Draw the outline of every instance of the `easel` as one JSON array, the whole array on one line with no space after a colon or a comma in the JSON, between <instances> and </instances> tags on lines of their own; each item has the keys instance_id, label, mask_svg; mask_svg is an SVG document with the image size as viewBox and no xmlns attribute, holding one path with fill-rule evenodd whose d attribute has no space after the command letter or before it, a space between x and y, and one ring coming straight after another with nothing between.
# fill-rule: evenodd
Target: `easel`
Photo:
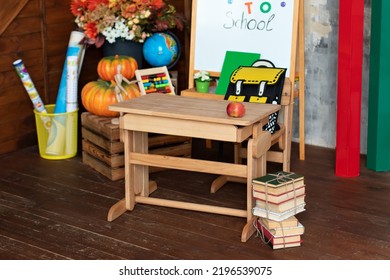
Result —
<instances>
[{"instance_id":1,"label":"easel","mask_svg":"<svg viewBox=\"0 0 390 280\"><path fill-rule=\"evenodd\" d=\"M299 154L300 160L305 160L305 50L304 17L304 0L299 0L298 26L298 44L299 54L298 52L299 60L298 70L299 86L298 92L299 104Z\"/></svg>"},{"instance_id":2,"label":"easel","mask_svg":"<svg viewBox=\"0 0 390 280\"><path fill-rule=\"evenodd\" d=\"M304 0L294 0L294 12L293 29L294 33L292 37L291 49L290 73L289 78L294 84L295 78L299 78L299 89L295 90L294 95L295 98L299 98L299 156L301 160L305 160L305 125L304 120L305 108L304 104L305 74L305 66L304 49L305 45L304 38ZM206 69L195 69L195 35L197 12L197 0L192 0L191 31L190 49L189 66L188 86L190 89L194 87L194 82L193 77L194 73L200 70L208 70ZM220 72L210 71L211 76L218 78L220 76Z\"/></svg>"}]
</instances>

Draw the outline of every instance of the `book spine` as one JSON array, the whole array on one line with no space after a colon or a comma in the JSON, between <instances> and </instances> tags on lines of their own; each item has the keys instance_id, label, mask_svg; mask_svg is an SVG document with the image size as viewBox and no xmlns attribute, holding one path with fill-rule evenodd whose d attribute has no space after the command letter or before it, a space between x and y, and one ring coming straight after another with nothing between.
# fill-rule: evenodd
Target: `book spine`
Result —
<instances>
[{"instance_id":1,"label":"book spine","mask_svg":"<svg viewBox=\"0 0 390 280\"><path fill-rule=\"evenodd\" d=\"M275 187L283 186L284 185L297 183L304 180L304 176L303 175L299 175L291 172L285 172L281 171L274 174L271 173L261 177L253 179L253 183L256 183L264 185L272 185Z\"/></svg>"},{"instance_id":2,"label":"book spine","mask_svg":"<svg viewBox=\"0 0 390 280\"><path fill-rule=\"evenodd\" d=\"M291 217L279 222L264 218L259 218L260 222L266 227L271 229L283 227L296 227L299 225L299 221L298 220L295 216L291 216Z\"/></svg>"},{"instance_id":3,"label":"book spine","mask_svg":"<svg viewBox=\"0 0 390 280\"><path fill-rule=\"evenodd\" d=\"M302 246L301 245L303 242L303 240L301 240L297 242L288 242L284 244L278 244L272 245L272 249L282 249L296 247Z\"/></svg>"},{"instance_id":4,"label":"book spine","mask_svg":"<svg viewBox=\"0 0 390 280\"><path fill-rule=\"evenodd\" d=\"M270 211L276 213L282 213L295 209L301 205L305 203L304 198L304 196L299 198L291 200L287 202L279 204L271 203L272 202L256 199L256 207L262 208L266 211Z\"/></svg>"},{"instance_id":5,"label":"book spine","mask_svg":"<svg viewBox=\"0 0 390 280\"><path fill-rule=\"evenodd\" d=\"M275 194L269 193L265 190L256 190L255 187L254 185L253 193L259 196L261 196L261 195L265 197L265 195L267 195L271 197L277 198L281 198L288 195L288 194L292 194L294 192L294 188L293 190L289 190L284 192ZM302 191L302 195L305 191L305 185L302 185L302 186L295 188L295 192L299 192Z\"/></svg>"},{"instance_id":6,"label":"book spine","mask_svg":"<svg viewBox=\"0 0 390 280\"><path fill-rule=\"evenodd\" d=\"M265 209L257 207L254 207L252 210L253 215L260 217L266 218L271 220L279 222L284 220L301 212L305 211L305 202L297 207L284 212L277 213L270 211L266 211Z\"/></svg>"},{"instance_id":7,"label":"book spine","mask_svg":"<svg viewBox=\"0 0 390 280\"><path fill-rule=\"evenodd\" d=\"M272 181L266 182L257 181L253 180L252 183L253 185L263 187L276 188L293 186L298 187L304 185L304 181L303 178L301 179L299 179L288 182L278 183L272 183Z\"/></svg>"},{"instance_id":8,"label":"book spine","mask_svg":"<svg viewBox=\"0 0 390 280\"><path fill-rule=\"evenodd\" d=\"M300 241L300 235L294 235L277 237L274 235L264 226L258 221L257 222L257 230L259 235L265 243L269 242L274 245L279 245L298 242ZM294 239L298 236L299 236L299 241L295 240L291 240Z\"/></svg>"},{"instance_id":9,"label":"book spine","mask_svg":"<svg viewBox=\"0 0 390 280\"><path fill-rule=\"evenodd\" d=\"M295 207L304 202L305 194L303 194L298 196L290 198L286 200L278 202L273 202L268 199L268 197L267 197L264 199L256 198L256 201L258 201L261 203L267 203L276 206L287 205L287 203L291 203L290 204L295 201L296 202L294 206Z\"/></svg>"}]
</instances>

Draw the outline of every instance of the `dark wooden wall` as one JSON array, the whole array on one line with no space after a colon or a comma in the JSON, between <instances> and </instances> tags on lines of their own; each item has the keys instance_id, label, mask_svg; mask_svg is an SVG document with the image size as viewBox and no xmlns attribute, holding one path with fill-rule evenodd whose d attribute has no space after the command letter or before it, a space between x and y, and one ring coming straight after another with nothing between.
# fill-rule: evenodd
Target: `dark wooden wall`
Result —
<instances>
[{"instance_id":1,"label":"dark wooden wall","mask_svg":"<svg viewBox=\"0 0 390 280\"><path fill-rule=\"evenodd\" d=\"M12 65L13 61L21 57L44 103L49 104L55 103L59 84L62 73L70 32L75 29L74 18L69 9L70 1L58 0L2 0L2 7L0 13L0 83L1 87L0 100L0 155L37 144L36 130L32 104ZM79 90L88 82L97 79L96 66L102 56L101 50L91 46L86 52L79 81ZM182 44L182 55L180 60L173 70L179 70L179 91L187 86L188 70L189 31L185 32L176 32ZM178 11L190 17L191 0L171 0Z\"/></svg>"}]
</instances>

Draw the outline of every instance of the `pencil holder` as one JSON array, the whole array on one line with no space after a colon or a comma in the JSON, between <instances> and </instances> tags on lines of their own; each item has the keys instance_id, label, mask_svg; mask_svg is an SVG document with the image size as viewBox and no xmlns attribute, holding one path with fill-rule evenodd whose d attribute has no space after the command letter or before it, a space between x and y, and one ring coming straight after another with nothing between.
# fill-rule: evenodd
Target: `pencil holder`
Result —
<instances>
[{"instance_id":1,"label":"pencil holder","mask_svg":"<svg viewBox=\"0 0 390 280\"><path fill-rule=\"evenodd\" d=\"M39 112L34 110L36 124L38 143L40 155L43 158L51 160L58 160L70 158L76 156L77 152L77 136L78 114L78 109L72 112L60 113L53 113L56 105L53 104L45 106L47 113Z\"/></svg>"}]
</instances>

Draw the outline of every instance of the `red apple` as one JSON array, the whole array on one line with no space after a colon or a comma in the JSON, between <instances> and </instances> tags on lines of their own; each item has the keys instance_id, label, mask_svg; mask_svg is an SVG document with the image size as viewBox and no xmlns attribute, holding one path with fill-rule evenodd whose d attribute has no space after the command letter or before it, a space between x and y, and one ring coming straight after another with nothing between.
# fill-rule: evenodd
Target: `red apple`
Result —
<instances>
[{"instance_id":1,"label":"red apple","mask_svg":"<svg viewBox=\"0 0 390 280\"><path fill-rule=\"evenodd\" d=\"M232 101L234 102L231 102L227 105L226 110L228 116L233 117L239 118L244 116L246 110L244 104L240 102Z\"/></svg>"}]
</instances>

